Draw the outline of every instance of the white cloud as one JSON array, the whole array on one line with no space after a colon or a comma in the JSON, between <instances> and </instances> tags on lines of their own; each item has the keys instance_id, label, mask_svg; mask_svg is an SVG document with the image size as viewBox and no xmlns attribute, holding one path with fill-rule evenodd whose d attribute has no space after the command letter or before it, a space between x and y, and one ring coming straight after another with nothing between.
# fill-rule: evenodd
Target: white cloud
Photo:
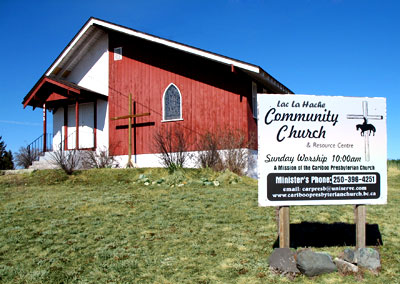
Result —
<instances>
[{"instance_id":1,"label":"white cloud","mask_svg":"<svg viewBox=\"0 0 400 284\"><path fill-rule=\"evenodd\" d=\"M0 123L9 124L20 125L35 126L39 126L42 124L38 123L29 122L17 121L1 120L0 119Z\"/></svg>"}]
</instances>

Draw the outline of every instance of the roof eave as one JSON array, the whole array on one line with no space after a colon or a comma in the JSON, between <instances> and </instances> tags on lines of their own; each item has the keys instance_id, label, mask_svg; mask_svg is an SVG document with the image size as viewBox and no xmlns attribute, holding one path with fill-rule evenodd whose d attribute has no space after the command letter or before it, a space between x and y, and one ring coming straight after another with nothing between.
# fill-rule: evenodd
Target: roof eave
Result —
<instances>
[{"instance_id":1,"label":"roof eave","mask_svg":"<svg viewBox=\"0 0 400 284\"><path fill-rule=\"evenodd\" d=\"M263 77L267 78L267 80L279 90L283 92L283 93L290 94L294 94L294 92L281 83L276 79L268 73L261 68L260 69L260 75Z\"/></svg>"},{"instance_id":2,"label":"roof eave","mask_svg":"<svg viewBox=\"0 0 400 284\"><path fill-rule=\"evenodd\" d=\"M258 66L211 52L194 47L169 40L135 30L119 25L92 17L91 16L79 31L63 50L60 54L46 71L45 73L38 82L45 76L50 76L54 70L70 52L88 30L91 26L95 25L107 29L133 36L167 46L186 52L200 56L223 64L232 65L245 71L254 73L260 76L265 77L267 81L277 89L287 93L294 93L282 84ZM24 99L24 103L29 94Z\"/></svg>"},{"instance_id":3,"label":"roof eave","mask_svg":"<svg viewBox=\"0 0 400 284\"><path fill-rule=\"evenodd\" d=\"M45 76L42 76L40 80L34 86L24 99L22 103L24 108L29 105L34 107L41 107L41 104L34 103L35 99L37 100L37 97L42 88L49 85L56 86L56 88L64 90L68 94L67 97L71 96L77 99L82 98L87 98L88 94L94 98L100 98L98 99L108 100L107 96L98 93L88 89L69 82L54 78ZM47 98L52 93L48 93L43 98L43 94L42 97L39 101L45 102ZM61 96L66 96L65 94Z\"/></svg>"},{"instance_id":4,"label":"roof eave","mask_svg":"<svg viewBox=\"0 0 400 284\"><path fill-rule=\"evenodd\" d=\"M229 65L233 65L236 67L253 72L258 73L260 72L260 68L258 66L234 59L217 54L187 45L176 42L141 32L122 26L91 17L85 24L52 64L44 75L49 76L60 63L63 59L70 51L74 46L90 27L90 26L95 25L108 29L147 40L167 46L183 51L190 53L219 62Z\"/></svg>"}]
</instances>

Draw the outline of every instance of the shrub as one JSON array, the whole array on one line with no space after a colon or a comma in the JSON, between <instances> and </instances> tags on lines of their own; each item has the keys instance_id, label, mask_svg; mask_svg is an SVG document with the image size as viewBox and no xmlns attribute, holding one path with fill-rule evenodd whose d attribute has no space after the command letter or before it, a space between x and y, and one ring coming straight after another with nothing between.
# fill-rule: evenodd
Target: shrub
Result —
<instances>
[{"instance_id":1,"label":"shrub","mask_svg":"<svg viewBox=\"0 0 400 284\"><path fill-rule=\"evenodd\" d=\"M110 168L115 165L116 165L117 167L116 162L114 157L109 155L109 151L105 148L102 148L96 151L85 151L82 156L82 166L85 168Z\"/></svg>"},{"instance_id":2,"label":"shrub","mask_svg":"<svg viewBox=\"0 0 400 284\"><path fill-rule=\"evenodd\" d=\"M249 154L248 150L254 141L253 138L248 139L246 135L242 131L225 128L212 133L208 131L199 139L199 148L203 150L199 153L197 162L199 167L208 168L218 171L223 171L227 169L239 175L243 175L248 166Z\"/></svg>"},{"instance_id":3,"label":"shrub","mask_svg":"<svg viewBox=\"0 0 400 284\"><path fill-rule=\"evenodd\" d=\"M162 165L167 168L171 171L175 171L177 169L182 168L189 157L187 141L184 132L179 128L165 128L165 129L157 131L154 137L154 146L155 150L159 153L159 158Z\"/></svg>"},{"instance_id":4,"label":"shrub","mask_svg":"<svg viewBox=\"0 0 400 284\"><path fill-rule=\"evenodd\" d=\"M54 164L63 170L66 174L70 175L79 167L81 159L81 155L80 151L76 150L72 150L64 151L58 150L60 151L55 151L51 153L51 159Z\"/></svg>"},{"instance_id":5,"label":"shrub","mask_svg":"<svg viewBox=\"0 0 400 284\"><path fill-rule=\"evenodd\" d=\"M243 175L245 170L248 165L248 148L251 142L247 140L245 135L242 131L229 129L222 133L221 141L221 145L223 160L226 169L239 175Z\"/></svg>"},{"instance_id":6,"label":"shrub","mask_svg":"<svg viewBox=\"0 0 400 284\"><path fill-rule=\"evenodd\" d=\"M222 171L223 165L219 151L220 147L220 141L218 135L214 133L207 131L200 139L198 142L198 146L202 151L198 153L197 161L200 167L205 168L210 168L216 171Z\"/></svg>"},{"instance_id":7,"label":"shrub","mask_svg":"<svg viewBox=\"0 0 400 284\"><path fill-rule=\"evenodd\" d=\"M387 163L389 169L390 167L400 169L400 160L388 160Z\"/></svg>"},{"instance_id":8,"label":"shrub","mask_svg":"<svg viewBox=\"0 0 400 284\"><path fill-rule=\"evenodd\" d=\"M34 161L38 160L39 156L39 150L37 149L32 149L29 147L20 147L20 148L15 157L15 161L17 166L20 167L27 169Z\"/></svg>"}]
</instances>

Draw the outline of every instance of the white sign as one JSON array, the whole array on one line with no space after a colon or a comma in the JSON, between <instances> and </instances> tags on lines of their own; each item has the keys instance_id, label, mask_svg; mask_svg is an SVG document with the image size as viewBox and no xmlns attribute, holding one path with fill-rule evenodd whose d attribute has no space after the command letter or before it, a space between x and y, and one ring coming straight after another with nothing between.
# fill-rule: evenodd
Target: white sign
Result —
<instances>
[{"instance_id":1,"label":"white sign","mask_svg":"<svg viewBox=\"0 0 400 284\"><path fill-rule=\"evenodd\" d=\"M386 125L386 98L380 98L323 96L301 95L280 95L258 94L258 152L259 186L258 195L260 206L314 205L331 204L385 204L387 200L387 148Z\"/></svg>"}]
</instances>

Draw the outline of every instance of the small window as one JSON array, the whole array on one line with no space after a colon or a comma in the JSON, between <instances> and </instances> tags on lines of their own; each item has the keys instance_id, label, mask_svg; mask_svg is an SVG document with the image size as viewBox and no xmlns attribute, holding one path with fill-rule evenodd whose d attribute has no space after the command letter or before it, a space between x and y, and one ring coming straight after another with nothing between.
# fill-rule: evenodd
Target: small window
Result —
<instances>
[{"instance_id":1,"label":"small window","mask_svg":"<svg viewBox=\"0 0 400 284\"><path fill-rule=\"evenodd\" d=\"M163 121L181 120L182 118L182 99L181 94L179 90L175 85L171 83L166 89L164 93L163 100Z\"/></svg>"},{"instance_id":2,"label":"small window","mask_svg":"<svg viewBox=\"0 0 400 284\"><path fill-rule=\"evenodd\" d=\"M257 84L254 82L252 82L252 105L253 117L257 119L258 115L257 104Z\"/></svg>"},{"instance_id":3,"label":"small window","mask_svg":"<svg viewBox=\"0 0 400 284\"><path fill-rule=\"evenodd\" d=\"M118 48L114 48L114 61L122 60L122 47L116 47Z\"/></svg>"}]
</instances>

